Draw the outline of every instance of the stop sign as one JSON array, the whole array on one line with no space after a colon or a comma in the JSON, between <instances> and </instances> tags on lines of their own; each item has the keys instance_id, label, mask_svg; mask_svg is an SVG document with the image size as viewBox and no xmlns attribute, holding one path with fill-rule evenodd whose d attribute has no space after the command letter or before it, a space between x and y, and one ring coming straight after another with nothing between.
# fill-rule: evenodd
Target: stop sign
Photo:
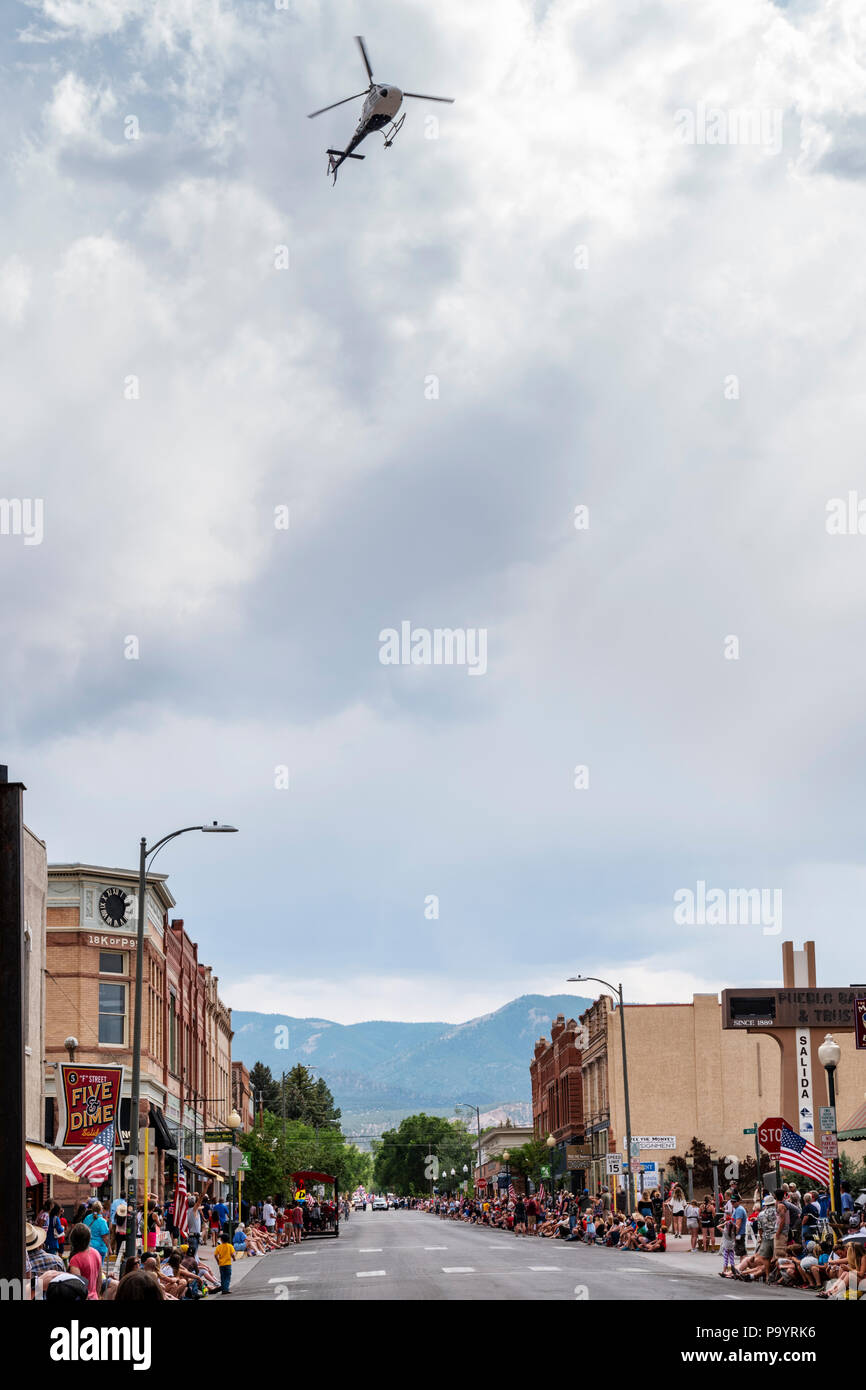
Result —
<instances>
[{"instance_id":1,"label":"stop sign","mask_svg":"<svg viewBox=\"0 0 866 1390\"><path fill-rule=\"evenodd\" d=\"M766 1119L759 1125L757 1135L760 1145L767 1153L778 1154L781 1146L781 1129L786 1123L782 1117L771 1117Z\"/></svg>"}]
</instances>

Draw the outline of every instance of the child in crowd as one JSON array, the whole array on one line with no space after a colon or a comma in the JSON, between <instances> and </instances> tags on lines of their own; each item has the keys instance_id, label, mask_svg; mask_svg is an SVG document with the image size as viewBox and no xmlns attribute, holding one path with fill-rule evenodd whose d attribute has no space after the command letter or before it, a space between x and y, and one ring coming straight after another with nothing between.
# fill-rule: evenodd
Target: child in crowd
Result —
<instances>
[{"instance_id":1,"label":"child in crowd","mask_svg":"<svg viewBox=\"0 0 866 1390\"><path fill-rule=\"evenodd\" d=\"M229 1294L230 1290L232 1270L232 1263L235 1258L235 1252L234 1245L230 1242L228 1227L222 1230L220 1242L215 1249L215 1255L219 1269L221 1294Z\"/></svg>"},{"instance_id":2,"label":"child in crowd","mask_svg":"<svg viewBox=\"0 0 866 1390\"><path fill-rule=\"evenodd\" d=\"M723 1259L723 1269L720 1273L720 1277L734 1279L735 1255L735 1230L733 1220L729 1218L725 1220L720 1248Z\"/></svg>"}]
</instances>

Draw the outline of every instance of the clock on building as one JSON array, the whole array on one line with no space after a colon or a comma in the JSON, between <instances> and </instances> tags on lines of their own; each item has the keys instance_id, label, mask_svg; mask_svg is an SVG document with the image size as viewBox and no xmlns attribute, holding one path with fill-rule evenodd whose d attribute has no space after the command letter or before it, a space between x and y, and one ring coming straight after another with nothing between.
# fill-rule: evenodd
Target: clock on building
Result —
<instances>
[{"instance_id":1,"label":"clock on building","mask_svg":"<svg viewBox=\"0 0 866 1390\"><path fill-rule=\"evenodd\" d=\"M125 925L131 916L132 902L129 896L122 890L118 888L107 888L102 893L99 899L99 912L104 922L111 927L119 927Z\"/></svg>"}]
</instances>

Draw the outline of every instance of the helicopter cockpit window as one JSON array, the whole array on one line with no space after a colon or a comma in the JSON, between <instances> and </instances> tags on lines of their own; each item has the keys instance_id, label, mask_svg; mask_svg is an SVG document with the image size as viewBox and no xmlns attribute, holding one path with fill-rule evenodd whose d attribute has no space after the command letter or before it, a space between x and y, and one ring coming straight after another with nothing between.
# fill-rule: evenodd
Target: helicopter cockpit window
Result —
<instances>
[{"instance_id":1,"label":"helicopter cockpit window","mask_svg":"<svg viewBox=\"0 0 866 1390\"><path fill-rule=\"evenodd\" d=\"M380 88L380 94L383 98L388 96L388 88Z\"/></svg>"}]
</instances>

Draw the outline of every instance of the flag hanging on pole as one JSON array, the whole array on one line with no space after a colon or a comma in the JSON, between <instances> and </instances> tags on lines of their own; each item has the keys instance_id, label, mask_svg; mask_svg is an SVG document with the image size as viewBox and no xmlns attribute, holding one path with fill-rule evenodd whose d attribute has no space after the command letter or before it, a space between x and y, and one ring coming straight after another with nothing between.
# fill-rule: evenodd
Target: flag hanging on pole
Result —
<instances>
[{"instance_id":1,"label":"flag hanging on pole","mask_svg":"<svg viewBox=\"0 0 866 1390\"><path fill-rule=\"evenodd\" d=\"M30 1155L28 1150L25 1147L25 1159L26 1187L35 1186L43 1182L43 1177L41 1173Z\"/></svg>"},{"instance_id":2,"label":"flag hanging on pole","mask_svg":"<svg viewBox=\"0 0 866 1390\"><path fill-rule=\"evenodd\" d=\"M174 1224L180 1237L186 1236L188 1225L188 1211L187 1188L184 1165L182 1159L178 1158L178 1175L176 1185L173 1218Z\"/></svg>"},{"instance_id":3,"label":"flag hanging on pole","mask_svg":"<svg viewBox=\"0 0 866 1390\"><path fill-rule=\"evenodd\" d=\"M815 1180L828 1187L830 1183L829 1168L827 1161L816 1147L800 1135L793 1132L786 1124L782 1128L778 1159L780 1166Z\"/></svg>"},{"instance_id":4,"label":"flag hanging on pole","mask_svg":"<svg viewBox=\"0 0 866 1390\"><path fill-rule=\"evenodd\" d=\"M115 1121L111 1120L96 1136L67 1166L95 1187L104 1182L112 1167L115 1141Z\"/></svg>"},{"instance_id":5,"label":"flag hanging on pole","mask_svg":"<svg viewBox=\"0 0 866 1390\"><path fill-rule=\"evenodd\" d=\"M538 1193L538 1197L540 1202L544 1202L546 1196L545 1189L543 1181L540 1185Z\"/></svg>"},{"instance_id":6,"label":"flag hanging on pole","mask_svg":"<svg viewBox=\"0 0 866 1390\"><path fill-rule=\"evenodd\" d=\"M512 1181L509 1185L509 1198L511 1202L516 1202L516 1192Z\"/></svg>"}]
</instances>

